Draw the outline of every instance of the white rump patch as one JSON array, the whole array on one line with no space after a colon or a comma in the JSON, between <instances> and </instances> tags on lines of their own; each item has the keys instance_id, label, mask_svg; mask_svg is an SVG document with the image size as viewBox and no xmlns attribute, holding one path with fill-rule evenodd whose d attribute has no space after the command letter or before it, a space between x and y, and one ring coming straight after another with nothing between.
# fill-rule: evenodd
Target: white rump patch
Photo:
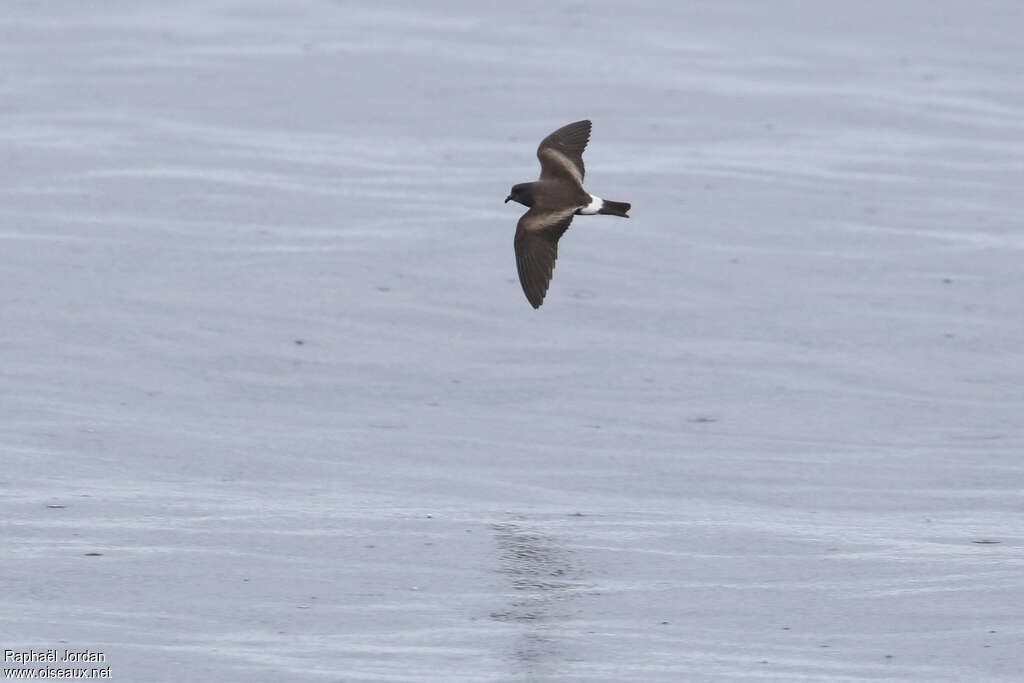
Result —
<instances>
[{"instance_id":1,"label":"white rump patch","mask_svg":"<svg viewBox=\"0 0 1024 683\"><path fill-rule=\"evenodd\" d=\"M591 195L591 202L585 207L578 210L578 213L582 215L593 215L598 213L603 204L603 200L599 197L595 195Z\"/></svg>"}]
</instances>

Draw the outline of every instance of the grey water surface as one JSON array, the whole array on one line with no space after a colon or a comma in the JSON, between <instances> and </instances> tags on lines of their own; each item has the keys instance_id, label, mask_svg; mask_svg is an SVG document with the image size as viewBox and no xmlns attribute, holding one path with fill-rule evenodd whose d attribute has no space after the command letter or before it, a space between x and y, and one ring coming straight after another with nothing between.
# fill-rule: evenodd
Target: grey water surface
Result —
<instances>
[{"instance_id":1,"label":"grey water surface","mask_svg":"<svg viewBox=\"0 0 1024 683\"><path fill-rule=\"evenodd\" d=\"M0 20L0 649L101 651L115 681L1024 681L1024 4L1006 1L378 2L234 0L82 3L7 2ZM632 218L578 217L564 239L545 306L532 311L517 283L511 240L522 206L501 203L511 185L537 177L536 143L551 130L581 117L593 119L586 187L599 196L633 203Z\"/></svg>"}]
</instances>

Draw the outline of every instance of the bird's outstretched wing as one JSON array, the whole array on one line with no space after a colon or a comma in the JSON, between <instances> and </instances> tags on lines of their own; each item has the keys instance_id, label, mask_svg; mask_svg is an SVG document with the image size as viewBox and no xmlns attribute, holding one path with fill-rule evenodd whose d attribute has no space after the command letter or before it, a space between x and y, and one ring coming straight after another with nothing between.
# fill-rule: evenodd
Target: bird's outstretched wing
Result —
<instances>
[{"instance_id":1,"label":"bird's outstretched wing","mask_svg":"<svg viewBox=\"0 0 1024 683\"><path fill-rule=\"evenodd\" d=\"M582 154L589 140L591 129L591 121L583 120L566 125L547 136L539 145L537 155L541 165L540 180L555 179L569 179L582 186L585 170Z\"/></svg>"},{"instance_id":2,"label":"bird's outstretched wing","mask_svg":"<svg viewBox=\"0 0 1024 683\"><path fill-rule=\"evenodd\" d=\"M569 227L574 215L572 208L560 211L540 210L532 208L519 219L514 241L518 273L522 288L531 305L536 309L542 304L550 282L557 257L557 244L559 239Z\"/></svg>"}]
</instances>

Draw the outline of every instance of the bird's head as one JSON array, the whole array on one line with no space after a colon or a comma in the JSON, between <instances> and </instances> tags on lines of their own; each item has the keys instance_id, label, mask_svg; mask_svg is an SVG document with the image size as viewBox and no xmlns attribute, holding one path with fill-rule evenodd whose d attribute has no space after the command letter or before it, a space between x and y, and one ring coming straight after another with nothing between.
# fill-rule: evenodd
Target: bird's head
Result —
<instances>
[{"instance_id":1,"label":"bird's head","mask_svg":"<svg viewBox=\"0 0 1024 683\"><path fill-rule=\"evenodd\" d=\"M505 203L511 200L515 201L526 206L532 206L533 202L532 192L529 183L524 183L513 186L509 195L505 198Z\"/></svg>"}]
</instances>

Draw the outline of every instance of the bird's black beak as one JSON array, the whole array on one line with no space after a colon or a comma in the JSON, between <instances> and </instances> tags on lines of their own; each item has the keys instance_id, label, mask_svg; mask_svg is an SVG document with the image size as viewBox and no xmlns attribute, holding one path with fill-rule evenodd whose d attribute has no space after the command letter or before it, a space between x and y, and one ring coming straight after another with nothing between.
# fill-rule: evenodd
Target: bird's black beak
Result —
<instances>
[{"instance_id":1,"label":"bird's black beak","mask_svg":"<svg viewBox=\"0 0 1024 683\"><path fill-rule=\"evenodd\" d=\"M507 203L512 199L512 195L510 195L505 198L504 203Z\"/></svg>"}]
</instances>

